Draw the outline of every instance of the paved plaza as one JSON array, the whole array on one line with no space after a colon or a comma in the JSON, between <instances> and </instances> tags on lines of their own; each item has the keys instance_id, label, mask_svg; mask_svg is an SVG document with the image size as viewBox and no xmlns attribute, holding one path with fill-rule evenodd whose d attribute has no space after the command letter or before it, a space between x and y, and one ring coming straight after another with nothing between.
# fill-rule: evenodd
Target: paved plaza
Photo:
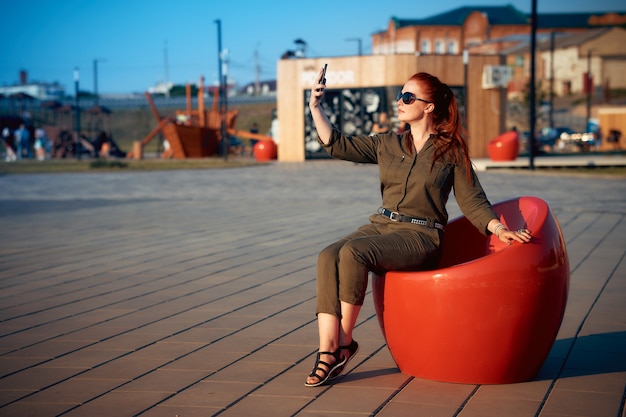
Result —
<instances>
[{"instance_id":1,"label":"paved plaza","mask_svg":"<svg viewBox=\"0 0 626 417\"><path fill-rule=\"evenodd\" d=\"M559 335L540 373L533 381L504 385L473 385L445 383L414 378L399 372L387 348L377 321L370 290L353 335L362 347L344 375L331 385L307 389L303 384L312 367L317 349L317 324L315 318L315 263L320 249L364 223L381 204L377 167L327 160L298 163L275 162L246 168L170 171L11 175L0 175L0 416L171 417L223 416L378 417L625 417L626 349L626 180L617 177L548 175L540 172L479 171L479 177L492 203L527 194L547 200L563 229L570 261L571 279L568 303ZM452 197L448 206L451 219L461 214Z\"/></svg>"}]
</instances>

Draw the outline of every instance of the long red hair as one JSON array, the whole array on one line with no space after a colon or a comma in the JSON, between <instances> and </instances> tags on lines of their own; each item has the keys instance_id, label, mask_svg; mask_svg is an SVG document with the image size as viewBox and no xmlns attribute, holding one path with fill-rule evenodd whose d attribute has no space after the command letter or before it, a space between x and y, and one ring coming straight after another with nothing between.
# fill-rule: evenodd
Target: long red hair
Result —
<instances>
[{"instance_id":1,"label":"long red hair","mask_svg":"<svg viewBox=\"0 0 626 417\"><path fill-rule=\"evenodd\" d=\"M432 123L436 137L434 141L436 148L432 168L435 162L444 156L456 164L461 164L465 167L469 180L471 180L471 162L466 141L467 133L463 126L456 99L450 87L431 74L421 72L413 75L410 79L416 82L420 85L424 98L434 104L434 109L432 113Z\"/></svg>"}]
</instances>

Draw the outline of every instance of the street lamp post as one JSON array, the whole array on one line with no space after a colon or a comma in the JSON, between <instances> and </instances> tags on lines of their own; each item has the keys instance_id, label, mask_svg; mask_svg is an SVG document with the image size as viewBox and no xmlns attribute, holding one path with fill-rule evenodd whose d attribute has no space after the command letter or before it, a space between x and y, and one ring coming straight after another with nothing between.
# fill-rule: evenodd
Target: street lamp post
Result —
<instances>
[{"instance_id":1,"label":"street lamp post","mask_svg":"<svg viewBox=\"0 0 626 417\"><path fill-rule=\"evenodd\" d=\"M554 59L555 37L555 33L553 30L550 37L550 97L549 120L549 124L550 128L554 128Z\"/></svg>"},{"instance_id":2,"label":"street lamp post","mask_svg":"<svg viewBox=\"0 0 626 417\"><path fill-rule=\"evenodd\" d=\"M79 95L79 70L77 66L74 70L75 96L75 113L74 120L75 150L75 158L80 159L81 155L80 136L80 118Z\"/></svg>"},{"instance_id":3,"label":"street lamp post","mask_svg":"<svg viewBox=\"0 0 626 417\"><path fill-rule=\"evenodd\" d=\"M216 19L215 22L217 25L218 51L218 78L219 84L218 107L220 110L220 122L221 150L225 160L228 160L228 149L227 144L225 119L226 115L224 110L225 106L225 99L226 89L224 85L222 66L223 68L222 53L221 22L221 19Z\"/></svg>"},{"instance_id":4,"label":"street lamp post","mask_svg":"<svg viewBox=\"0 0 626 417\"><path fill-rule=\"evenodd\" d=\"M593 86L593 81L591 73L591 56L592 50L588 48L587 55L587 73L585 79L586 101L586 121L584 131L586 132L590 131L589 127L591 115L591 101Z\"/></svg>"},{"instance_id":5,"label":"street lamp post","mask_svg":"<svg viewBox=\"0 0 626 417\"><path fill-rule=\"evenodd\" d=\"M225 160L227 160L229 151L230 143L230 138L228 134L226 121L228 109L228 49L224 49L220 54L222 63L223 85L224 95L221 102L221 106L222 122L221 126L222 130L222 139L224 143L225 154Z\"/></svg>"},{"instance_id":6,"label":"street lamp post","mask_svg":"<svg viewBox=\"0 0 626 417\"><path fill-rule=\"evenodd\" d=\"M464 77L464 83L463 100L465 116L464 118L465 122L465 127L467 131L469 129L468 118L469 120L468 102L468 73L469 53L468 49L464 49L463 52Z\"/></svg>"}]
</instances>

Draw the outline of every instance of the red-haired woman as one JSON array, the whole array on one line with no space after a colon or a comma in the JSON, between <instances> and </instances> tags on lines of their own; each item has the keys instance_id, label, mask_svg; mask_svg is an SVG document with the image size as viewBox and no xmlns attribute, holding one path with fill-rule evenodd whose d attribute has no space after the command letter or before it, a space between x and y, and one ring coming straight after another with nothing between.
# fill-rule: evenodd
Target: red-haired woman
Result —
<instances>
[{"instance_id":1,"label":"red-haired woman","mask_svg":"<svg viewBox=\"0 0 626 417\"><path fill-rule=\"evenodd\" d=\"M499 221L486 196L472 167L455 97L450 88L436 77L426 73L417 73L408 80L398 94L398 120L411 127L399 135L393 132L368 136L346 136L333 128L320 106L326 85L322 83L321 70L310 96L309 107L318 135L318 140L332 157L359 163L373 163L379 165L382 199L381 208L369 217L369 223L324 249L319 255L317 267L317 312L319 335L319 351L313 368L304 385L312 387L321 385L340 375L359 348L352 334L366 292L369 271L380 273L389 270L408 270L431 269L438 265L444 234L443 229L448 219L446 205L450 192L454 187L455 197L464 215L484 234L492 233L507 244L512 240L524 243L530 240L530 230L510 231Z\"/></svg>"}]
</instances>

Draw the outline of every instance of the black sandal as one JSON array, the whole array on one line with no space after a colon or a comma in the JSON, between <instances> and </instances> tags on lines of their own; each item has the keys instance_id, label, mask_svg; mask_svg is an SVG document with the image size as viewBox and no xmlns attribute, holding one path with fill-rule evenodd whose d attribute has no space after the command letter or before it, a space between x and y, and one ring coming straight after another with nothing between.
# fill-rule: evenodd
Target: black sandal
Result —
<instances>
[{"instance_id":1,"label":"black sandal","mask_svg":"<svg viewBox=\"0 0 626 417\"><path fill-rule=\"evenodd\" d=\"M317 355L313 370L309 375L309 377L316 377L319 381L315 383L311 383L305 382L304 386L311 387L316 387L321 385L325 383L329 378L332 373L339 367L345 365L346 359L340 357L341 347L334 352L318 352ZM335 359L335 363L330 364L320 359L322 354L332 355ZM325 369L319 366L320 364L326 366L328 370ZM321 376L316 372L321 370L322 374Z\"/></svg>"},{"instance_id":2,"label":"black sandal","mask_svg":"<svg viewBox=\"0 0 626 417\"><path fill-rule=\"evenodd\" d=\"M343 372L351 359L355 356L359 349L358 343L353 339L348 346L340 346L338 350L349 350L350 354L347 360L344 356L344 363L338 366L334 367L333 371L329 374L328 380L334 379L340 376Z\"/></svg>"}]
</instances>

